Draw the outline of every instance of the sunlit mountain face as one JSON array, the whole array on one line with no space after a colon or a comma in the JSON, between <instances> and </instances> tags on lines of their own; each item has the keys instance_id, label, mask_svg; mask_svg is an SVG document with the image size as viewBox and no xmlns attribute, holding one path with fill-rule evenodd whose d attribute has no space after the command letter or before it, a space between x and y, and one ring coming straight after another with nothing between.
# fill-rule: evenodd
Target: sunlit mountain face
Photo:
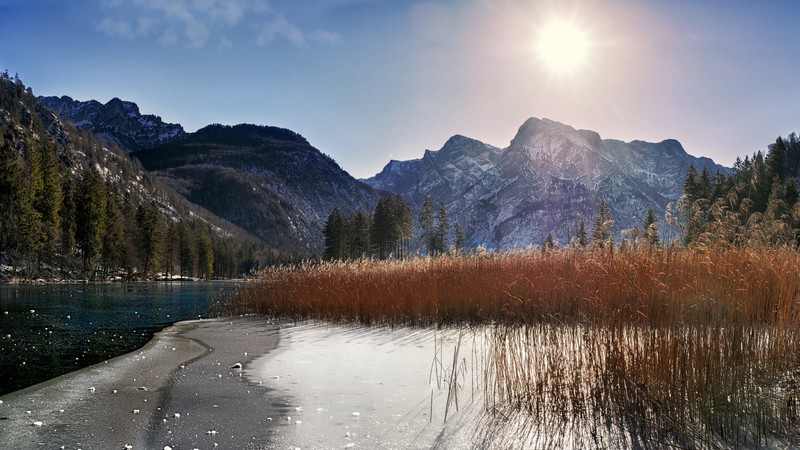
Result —
<instances>
[{"instance_id":1,"label":"sunlit mountain face","mask_svg":"<svg viewBox=\"0 0 800 450\"><path fill-rule=\"evenodd\" d=\"M374 187L400 193L417 205L429 194L435 204L444 204L450 216L465 229L468 241L475 245L506 247L539 245L550 232L562 245L570 241L580 220L590 224L600 200L607 202L618 231L640 223L649 207L653 207L659 217L663 217L668 204L678 199L686 171L691 164L714 173L718 169L728 174L729 169L716 164L711 159L689 156L678 141L668 140L658 143L639 141L626 142L602 138L596 132L576 129L551 120L531 118L523 124L507 148L501 149L461 136L452 137L439 151L426 151L422 159L390 162L380 173L366 181ZM663 236L669 232L662 223Z\"/></svg>"}]
</instances>

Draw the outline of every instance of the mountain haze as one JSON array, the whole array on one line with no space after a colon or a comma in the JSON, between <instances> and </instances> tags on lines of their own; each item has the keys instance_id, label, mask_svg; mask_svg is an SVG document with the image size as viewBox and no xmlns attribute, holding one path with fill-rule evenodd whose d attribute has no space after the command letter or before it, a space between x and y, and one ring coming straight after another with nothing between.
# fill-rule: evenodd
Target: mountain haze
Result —
<instances>
[{"instance_id":1,"label":"mountain haze","mask_svg":"<svg viewBox=\"0 0 800 450\"><path fill-rule=\"evenodd\" d=\"M602 198L609 205L617 230L630 227L632 218L641 220L648 207L653 207L659 217L663 217L667 204L679 198L684 177L690 164L713 173L718 169L726 173L730 171L709 159L690 156L676 140L667 140L657 143L603 139L596 132L576 129L548 119L529 118L520 128L508 147L502 150L463 136L454 136L438 151L426 151L421 159L401 162L392 160L379 174L365 181L373 187L399 193L418 206L427 193L436 203L444 203L452 222L460 223L470 244L507 247L541 243L549 232L563 245L573 236L576 224L582 217L590 227L592 215Z\"/></svg>"}]
</instances>

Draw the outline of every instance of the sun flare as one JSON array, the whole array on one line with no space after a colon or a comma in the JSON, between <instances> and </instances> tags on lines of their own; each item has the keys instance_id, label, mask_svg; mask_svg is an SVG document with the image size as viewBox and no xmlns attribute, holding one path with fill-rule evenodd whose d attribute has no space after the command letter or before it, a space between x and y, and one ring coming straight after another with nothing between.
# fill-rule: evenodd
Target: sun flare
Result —
<instances>
[{"instance_id":1,"label":"sun flare","mask_svg":"<svg viewBox=\"0 0 800 450\"><path fill-rule=\"evenodd\" d=\"M572 75L587 62L589 55L590 43L586 32L574 22L562 20L553 20L541 28L537 36L536 45L536 52L540 62L554 73L564 75Z\"/></svg>"}]
</instances>

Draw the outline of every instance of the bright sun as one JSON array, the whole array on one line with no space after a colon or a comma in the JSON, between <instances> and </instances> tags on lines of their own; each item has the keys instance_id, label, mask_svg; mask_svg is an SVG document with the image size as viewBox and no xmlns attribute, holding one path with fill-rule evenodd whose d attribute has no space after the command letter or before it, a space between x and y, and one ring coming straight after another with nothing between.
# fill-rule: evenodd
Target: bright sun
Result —
<instances>
[{"instance_id":1,"label":"bright sun","mask_svg":"<svg viewBox=\"0 0 800 450\"><path fill-rule=\"evenodd\" d=\"M539 61L554 73L562 75L572 75L582 66L586 63L589 56L590 44L587 35L578 25L573 22L561 20L554 20L542 27L537 36L536 50Z\"/></svg>"}]
</instances>

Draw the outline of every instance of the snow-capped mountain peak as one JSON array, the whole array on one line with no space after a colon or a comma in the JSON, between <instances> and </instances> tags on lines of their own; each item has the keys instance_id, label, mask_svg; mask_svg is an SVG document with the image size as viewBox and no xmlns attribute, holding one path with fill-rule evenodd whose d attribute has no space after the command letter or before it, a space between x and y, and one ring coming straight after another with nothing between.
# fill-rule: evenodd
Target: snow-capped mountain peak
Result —
<instances>
[{"instance_id":1,"label":"snow-capped mountain peak","mask_svg":"<svg viewBox=\"0 0 800 450\"><path fill-rule=\"evenodd\" d=\"M54 111L64 119L72 121L77 127L87 129L96 134L102 135L115 142L123 149L127 151L134 151L149 148L162 144L185 134L181 125L162 122L161 117L153 115L142 115L137 104L129 101L125 101L116 97L103 104L94 100L84 101L75 100L67 96L60 97L39 97L40 102Z\"/></svg>"},{"instance_id":2,"label":"snow-capped mountain peak","mask_svg":"<svg viewBox=\"0 0 800 450\"><path fill-rule=\"evenodd\" d=\"M641 218L650 206L663 216L667 204L680 196L682 182L689 165L729 171L707 158L696 158L688 154L676 139L651 144L641 141L625 142L602 138L594 131L582 130L548 119L530 118L524 122L506 149L498 149L462 136L453 136L440 151L426 151L423 158L404 162L393 161L380 173L366 181L374 187L400 193L418 205L427 194L437 203L444 203L453 222L460 223L471 243L506 247L539 244L549 232L562 243L566 243L580 218L589 223L599 201L603 199L608 203L619 230L630 226L632 218Z\"/></svg>"}]
</instances>

